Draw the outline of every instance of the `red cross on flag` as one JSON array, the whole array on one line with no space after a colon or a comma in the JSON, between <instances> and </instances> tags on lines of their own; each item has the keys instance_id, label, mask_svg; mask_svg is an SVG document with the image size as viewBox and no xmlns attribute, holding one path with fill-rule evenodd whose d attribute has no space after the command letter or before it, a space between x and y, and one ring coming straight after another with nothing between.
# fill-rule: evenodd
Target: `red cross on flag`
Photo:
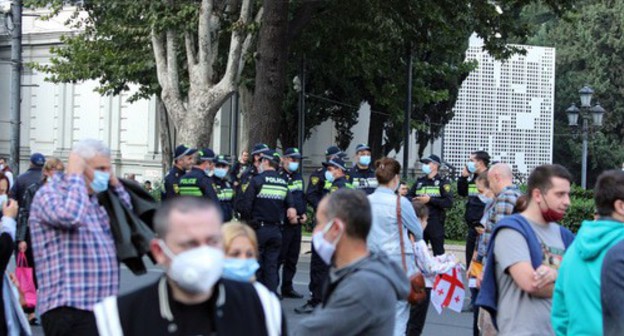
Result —
<instances>
[{"instance_id":1,"label":"red cross on flag","mask_svg":"<svg viewBox=\"0 0 624 336\"><path fill-rule=\"evenodd\" d=\"M443 274L437 275L431 293L431 302L438 313L441 314L443 308L447 307L452 310L460 313L464 304L465 291L462 276L462 270L461 265L456 265L454 268Z\"/></svg>"}]
</instances>

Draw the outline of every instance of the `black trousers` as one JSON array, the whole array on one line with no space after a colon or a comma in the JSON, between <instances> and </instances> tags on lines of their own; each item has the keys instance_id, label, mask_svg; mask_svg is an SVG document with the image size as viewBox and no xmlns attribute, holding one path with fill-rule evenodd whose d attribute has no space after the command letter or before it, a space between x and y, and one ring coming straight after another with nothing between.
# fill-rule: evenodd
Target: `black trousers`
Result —
<instances>
[{"instance_id":1,"label":"black trousers","mask_svg":"<svg viewBox=\"0 0 624 336\"><path fill-rule=\"evenodd\" d=\"M285 224L282 231L282 246L280 260L282 267L282 280L281 285L282 293L286 290L293 290L293 279L295 275L300 251L302 235L302 226L299 224L295 225L289 224Z\"/></svg>"},{"instance_id":2,"label":"black trousers","mask_svg":"<svg viewBox=\"0 0 624 336\"><path fill-rule=\"evenodd\" d=\"M90 336L98 334L94 313L90 311L81 310L69 307L60 307L52 310L48 311L41 316L41 320L44 333L47 336Z\"/></svg>"},{"instance_id":3,"label":"black trousers","mask_svg":"<svg viewBox=\"0 0 624 336\"><path fill-rule=\"evenodd\" d=\"M421 335L424 328L425 323L428 309L430 301L431 288L426 288L426 298L423 302L410 306L410 316L407 325L406 336L417 336Z\"/></svg>"},{"instance_id":4,"label":"black trousers","mask_svg":"<svg viewBox=\"0 0 624 336\"><path fill-rule=\"evenodd\" d=\"M280 227L276 224L268 224L257 228L256 232L258 240L259 256L258 261L260 265L257 275L257 279L271 291L276 292L279 281L278 265L282 244L282 235Z\"/></svg>"},{"instance_id":5,"label":"black trousers","mask_svg":"<svg viewBox=\"0 0 624 336\"><path fill-rule=\"evenodd\" d=\"M323 289L328 276L329 267L320 257L316 252L312 244L312 254L310 266L310 281L309 288L311 293L311 297L309 301L312 305L316 305L322 302Z\"/></svg>"},{"instance_id":6,"label":"black trousers","mask_svg":"<svg viewBox=\"0 0 624 336\"><path fill-rule=\"evenodd\" d=\"M473 306L473 336L479 336L480 333L478 328L478 324L479 308L474 306L477 297L479 293L479 289L475 288L470 288L471 296L471 302Z\"/></svg>"},{"instance_id":7,"label":"black trousers","mask_svg":"<svg viewBox=\"0 0 624 336\"><path fill-rule=\"evenodd\" d=\"M468 269L472 260L472 258L476 245L478 235L476 231L472 226L468 230L466 237L466 249L465 253L466 257L466 269Z\"/></svg>"},{"instance_id":8,"label":"black trousers","mask_svg":"<svg viewBox=\"0 0 624 336\"><path fill-rule=\"evenodd\" d=\"M431 243L432 251L435 257L436 256L441 255L445 253L444 244L444 235L434 235L436 236L431 235L426 231L425 230L423 237L426 243L427 244Z\"/></svg>"}]
</instances>

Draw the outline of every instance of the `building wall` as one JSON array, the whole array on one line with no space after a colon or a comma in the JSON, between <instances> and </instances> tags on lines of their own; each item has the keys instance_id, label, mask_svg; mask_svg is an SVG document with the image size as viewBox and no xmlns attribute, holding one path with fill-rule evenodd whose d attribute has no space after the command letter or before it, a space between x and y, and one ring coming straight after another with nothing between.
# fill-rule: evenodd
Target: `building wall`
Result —
<instances>
[{"instance_id":1,"label":"building wall","mask_svg":"<svg viewBox=\"0 0 624 336\"><path fill-rule=\"evenodd\" d=\"M517 55L504 62L496 61L482 49L482 41L473 37L467 52L467 59L479 61L478 69L472 72L464 82L460 90L459 97L454 109L455 116L445 128L444 143L445 160L458 167L465 165L470 153L476 150L487 150L494 160L509 163L516 173L526 177L532 169L539 165L552 162L555 67L555 48L523 46L527 51L527 55Z\"/></svg>"}]
</instances>

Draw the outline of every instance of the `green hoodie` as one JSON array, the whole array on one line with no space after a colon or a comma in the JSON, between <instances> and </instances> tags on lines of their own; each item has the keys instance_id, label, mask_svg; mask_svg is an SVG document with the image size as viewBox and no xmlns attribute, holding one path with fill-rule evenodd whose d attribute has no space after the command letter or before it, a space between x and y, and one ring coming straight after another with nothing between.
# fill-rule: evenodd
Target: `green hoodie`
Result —
<instances>
[{"instance_id":1,"label":"green hoodie","mask_svg":"<svg viewBox=\"0 0 624 336\"><path fill-rule=\"evenodd\" d=\"M603 259L609 249L614 245L624 239L624 223L607 218L594 221L584 221L573 243L565 253L559 272L554 291L551 317L554 331L558 335L603 335L602 316L602 310L600 298L600 278Z\"/></svg>"}]
</instances>

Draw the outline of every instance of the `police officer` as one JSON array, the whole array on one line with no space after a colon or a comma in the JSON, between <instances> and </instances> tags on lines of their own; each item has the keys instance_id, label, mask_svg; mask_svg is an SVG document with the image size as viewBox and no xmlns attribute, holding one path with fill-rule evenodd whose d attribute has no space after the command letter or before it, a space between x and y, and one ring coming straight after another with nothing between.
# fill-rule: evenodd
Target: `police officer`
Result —
<instances>
[{"instance_id":1,"label":"police officer","mask_svg":"<svg viewBox=\"0 0 624 336\"><path fill-rule=\"evenodd\" d=\"M162 196L162 200L175 197L178 192L180 178L193 166L193 156L197 150L192 148L189 148L184 145L180 145L175 148L174 155L174 165L165 176L164 183L165 190Z\"/></svg>"},{"instance_id":2,"label":"police officer","mask_svg":"<svg viewBox=\"0 0 624 336\"><path fill-rule=\"evenodd\" d=\"M254 177L259 174L259 168L261 161L262 154L270 151L270 148L266 144L260 143L254 146L251 153L252 157L252 165L249 165L241 175L239 182L242 189L242 193L244 193L247 186L250 180Z\"/></svg>"},{"instance_id":3,"label":"police officer","mask_svg":"<svg viewBox=\"0 0 624 336\"><path fill-rule=\"evenodd\" d=\"M318 255L313 246L312 251L310 265L310 278L309 289L311 293L310 299L302 306L295 308L295 312L299 314L307 314L312 313L314 307L320 303L322 299L322 294L324 282L328 275L329 268ZM332 182L325 180L325 174L327 169L324 166L317 169L311 174L306 192L306 200L315 212L321 199L330 192L332 186ZM346 154L336 146L331 145L325 151L326 162L335 157L345 158Z\"/></svg>"},{"instance_id":4,"label":"police officer","mask_svg":"<svg viewBox=\"0 0 624 336\"><path fill-rule=\"evenodd\" d=\"M440 158L436 155L430 155L429 157L421 160L422 165L422 170L425 175L417 180L408 193L408 197L414 201L418 201L427 205L429 212L428 226L425 230L424 235L425 242L431 244L434 255L439 255L444 254L444 234L445 210L452 207L451 185L447 180L442 178L438 173L441 162Z\"/></svg>"},{"instance_id":5,"label":"police officer","mask_svg":"<svg viewBox=\"0 0 624 336\"><path fill-rule=\"evenodd\" d=\"M343 188L354 189L354 187L349 181L346 174L347 170L346 166L343 160L337 157L335 157L323 163L323 166L326 167L325 178L326 180L331 182L332 184L330 189L330 193L334 192L339 189Z\"/></svg>"},{"instance_id":6,"label":"police officer","mask_svg":"<svg viewBox=\"0 0 624 336\"><path fill-rule=\"evenodd\" d=\"M228 157L224 155L217 155L214 160L215 165L213 179L216 193L222 210L223 222L227 222L231 220L233 216L233 206L234 190L232 184L230 183L228 174L230 162Z\"/></svg>"},{"instance_id":7,"label":"police officer","mask_svg":"<svg viewBox=\"0 0 624 336\"><path fill-rule=\"evenodd\" d=\"M235 162L230 171L230 182L237 184L245 170L247 170L250 165L249 160L249 150L243 150L239 159Z\"/></svg>"},{"instance_id":8,"label":"police officer","mask_svg":"<svg viewBox=\"0 0 624 336\"><path fill-rule=\"evenodd\" d=\"M277 152L270 150L261 154L260 164L258 168L260 174L251 179L241 199L239 210L241 217L249 223L256 231L258 241L259 259L260 266L257 279L271 291L276 292L279 280L278 265L282 243L282 227L286 222L295 224L297 220L297 215L292 196L288 189L288 183L284 178L279 176L277 170L280 164L281 157Z\"/></svg>"},{"instance_id":9,"label":"police officer","mask_svg":"<svg viewBox=\"0 0 624 336\"><path fill-rule=\"evenodd\" d=\"M354 188L364 191L367 194L372 194L378 186L378 183L376 178L374 169L371 166L371 154L370 147L365 144L360 144L356 146L355 165L350 169L348 175Z\"/></svg>"},{"instance_id":10,"label":"police officer","mask_svg":"<svg viewBox=\"0 0 624 336\"><path fill-rule=\"evenodd\" d=\"M490 161L490 157L488 153L484 151L476 151L471 153L468 163L464 168L458 180L457 187L457 191L460 196L468 197L465 210L465 219L468 229L466 239L466 259L467 269L469 268L475 247L478 234L476 229L479 227L483 228L480 222L484 212L485 204L480 198L475 182L479 174L486 172Z\"/></svg>"},{"instance_id":11,"label":"police officer","mask_svg":"<svg viewBox=\"0 0 624 336\"><path fill-rule=\"evenodd\" d=\"M302 299L303 295L294 290L293 285L293 281L300 252L302 233L302 224L307 221L307 216L306 212L307 208L304 191L304 182L301 174L298 172L302 156L298 148L288 148L284 153L282 160L282 166L279 172L280 176L287 180L289 191L291 192L297 214L297 221L291 224L289 223L284 225L282 233L283 237L281 255L282 272L281 293L282 297Z\"/></svg>"},{"instance_id":12,"label":"police officer","mask_svg":"<svg viewBox=\"0 0 624 336\"><path fill-rule=\"evenodd\" d=\"M214 167L215 154L210 148L206 148L197 152L196 165L187 173L181 177L179 184L179 195L186 196L207 197L218 205L219 201L215 189L214 181L210 176Z\"/></svg>"}]
</instances>

